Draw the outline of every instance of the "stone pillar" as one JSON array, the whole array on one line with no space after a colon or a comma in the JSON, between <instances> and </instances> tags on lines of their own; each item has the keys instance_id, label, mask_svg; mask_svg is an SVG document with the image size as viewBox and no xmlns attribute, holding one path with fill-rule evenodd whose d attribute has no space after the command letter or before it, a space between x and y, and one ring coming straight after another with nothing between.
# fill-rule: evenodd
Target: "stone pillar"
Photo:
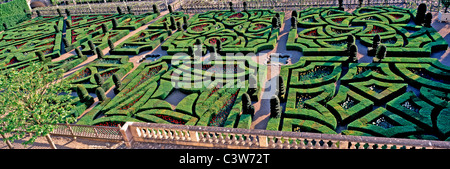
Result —
<instances>
[{"instance_id":1,"label":"stone pillar","mask_svg":"<svg viewBox=\"0 0 450 169\"><path fill-rule=\"evenodd\" d=\"M123 139L125 143L128 148L132 148L131 147L133 141L133 138L131 130L131 128L129 126L133 123L131 122L127 122L124 124L125 125L121 127L120 131L122 135Z\"/></svg>"}]
</instances>

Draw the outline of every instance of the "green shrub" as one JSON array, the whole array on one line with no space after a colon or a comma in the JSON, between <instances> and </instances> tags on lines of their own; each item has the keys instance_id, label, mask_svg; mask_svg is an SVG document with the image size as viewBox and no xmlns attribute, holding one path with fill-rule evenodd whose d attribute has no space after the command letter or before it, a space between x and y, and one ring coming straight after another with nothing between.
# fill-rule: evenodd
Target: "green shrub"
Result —
<instances>
[{"instance_id":1,"label":"green shrub","mask_svg":"<svg viewBox=\"0 0 450 169\"><path fill-rule=\"evenodd\" d=\"M196 93L192 93L184 98L184 99L179 102L175 109L175 111L187 114L193 116L194 114L194 104L198 97L198 94Z\"/></svg>"}]
</instances>

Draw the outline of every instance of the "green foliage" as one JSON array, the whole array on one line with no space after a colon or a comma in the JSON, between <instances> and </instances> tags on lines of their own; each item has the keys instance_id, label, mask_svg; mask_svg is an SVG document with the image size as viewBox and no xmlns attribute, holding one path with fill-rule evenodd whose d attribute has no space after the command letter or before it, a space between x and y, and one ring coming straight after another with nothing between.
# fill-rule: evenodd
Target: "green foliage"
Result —
<instances>
[{"instance_id":1,"label":"green foliage","mask_svg":"<svg viewBox=\"0 0 450 169\"><path fill-rule=\"evenodd\" d=\"M98 87L95 92L100 102L101 101L105 101L107 98L105 94L105 91L102 89L104 88Z\"/></svg>"},{"instance_id":2,"label":"green foliage","mask_svg":"<svg viewBox=\"0 0 450 169\"><path fill-rule=\"evenodd\" d=\"M59 123L73 123L75 119L68 116L73 106L65 103L71 101L71 96L67 94L59 95L62 93L71 93L67 81L63 80L58 83L54 82L62 78L63 71L56 71L51 73L47 73L48 69L41 65L32 62L28 67L19 71L15 69L10 69L4 70L0 75L0 104L0 116L3 116L0 120L1 125L0 130L1 134L9 133L12 135L6 139L12 141L25 137L25 133L31 132L34 133L29 140L26 141L22 144L32 144L36 138L49 134L53 129L53 125ZM17 129L24 129L23 131Z\"/></svg>"},{"instance_id":3,"label":"green foliage","mask_svg":"<svg viewBox=\"0 0 450 169\"><path fill-rule=\"evenodd\" d=\"M29 19L32 17L27 16L28 11L29 13L29 8L26 0L15 0L7 3L4 3L0 4L0 31L5 30L3 24L5 24L10 27L12 27L19 23Z\"/></svg>"},{"instance_id":4,"label":"green foliage","mask_svg":"<svg viewBox=\"0 0 450 169\"><path fill-rule=\"evenodd\" d=\"M280 101L279 98L275 95L270 99L270 117L275 118L280 118L281 116L282 111L281 113Z\"/></svg>"}]
</instances>

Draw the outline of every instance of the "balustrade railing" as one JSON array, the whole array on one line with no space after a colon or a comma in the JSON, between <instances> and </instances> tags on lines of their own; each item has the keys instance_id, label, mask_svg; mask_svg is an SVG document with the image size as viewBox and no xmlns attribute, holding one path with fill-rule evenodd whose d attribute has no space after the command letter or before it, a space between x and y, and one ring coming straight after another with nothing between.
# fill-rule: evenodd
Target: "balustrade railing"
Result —
<instances>
[{"instance_id":1,"label":"balustrade railing","mask_svg":"<svg viewBox=\"0 0 450 169\"><path fill-rule=\"evenodd\" d=\"M115 140L119 141L123 140L121 132L119 127L97 126L76 125L72 124L69 125L65 124L56 124L54 130L49 134L53 135L66 136L72 137L89 138L98 139Z\"/></svg>"},{"instance_id":2,"label":"balustrade railing","mask_svg":"<svg viewBox=\"0 0 450 169\"><path fill-rule=\"evenodd\" d=\"M437 149L441 148L450 149L450 142L442 141L421 140L392 138L357 136L352 136L332 134L323 134L303 132L291 132L275 131L252 129L244 129L217 127L195 126L147 123L126 122L121 130L125 144L131 148L133 142L144 142L172 144L207 147L243 149L265 149L269 148L298 149L414 149Z\"/></svg>"}]
</instances>

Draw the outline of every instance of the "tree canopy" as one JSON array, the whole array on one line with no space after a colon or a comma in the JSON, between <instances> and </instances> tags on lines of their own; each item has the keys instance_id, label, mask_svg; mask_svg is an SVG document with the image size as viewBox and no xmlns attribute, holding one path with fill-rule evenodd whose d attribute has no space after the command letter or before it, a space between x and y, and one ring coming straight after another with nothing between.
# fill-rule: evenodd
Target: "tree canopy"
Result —
<instances>
[{"instance_id":1,"label":"tree canopy","mask_svg":"<svg viewBox=\"0 0 450 169\"><path fill-rule=\"evenodd\" d=\"M42 62L33 62L27 67L20 70L16 68L4 70L0 70L0 134L4 134L9 133L10 136L5 139L12 142L25 137L26 133L34 133L30 139L22 144L33 144L36 138L41 136L45 136L49 137L49 133L53 130L54 124L61 123L73 123L76 119L68 116L73 106L69 102L72 96L68 94L71 93L69 84L65 80L61 80L63 76L62 70L56 71L49 70L47 66L43 65Z\"/></svg>"}]
</instances>

